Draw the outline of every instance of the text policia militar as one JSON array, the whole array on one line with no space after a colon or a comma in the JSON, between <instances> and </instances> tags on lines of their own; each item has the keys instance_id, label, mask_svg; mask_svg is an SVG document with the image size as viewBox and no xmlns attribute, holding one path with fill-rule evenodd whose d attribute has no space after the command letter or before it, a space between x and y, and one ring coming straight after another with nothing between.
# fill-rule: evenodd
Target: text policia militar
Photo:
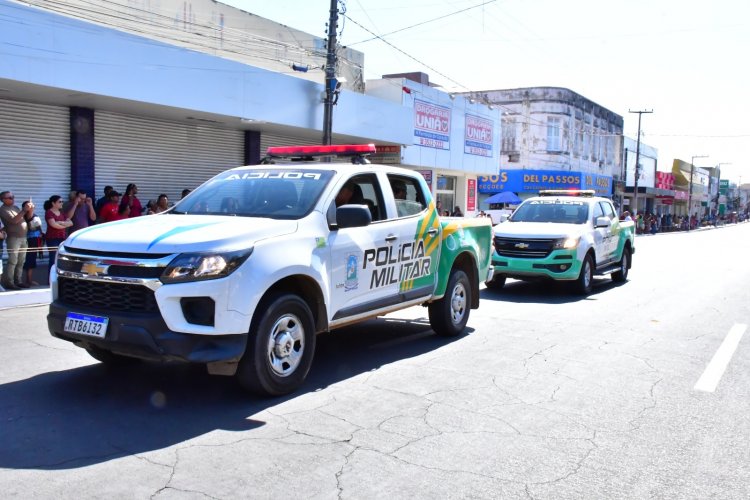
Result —
<instances>
[{"instance_id":1,"label":"text policia militar","mask_svg":"<svg viewBox=\"0 0 750 500\"><path fill-rule=\"evenodd\" d=\"M421 239L395 246L386 246L364 250L363 270L367 269L368 264L373 267L370 284L371 289L421 277L430 273L431 257L425 255L425 241Z\"/></svg>"}]
</instances>

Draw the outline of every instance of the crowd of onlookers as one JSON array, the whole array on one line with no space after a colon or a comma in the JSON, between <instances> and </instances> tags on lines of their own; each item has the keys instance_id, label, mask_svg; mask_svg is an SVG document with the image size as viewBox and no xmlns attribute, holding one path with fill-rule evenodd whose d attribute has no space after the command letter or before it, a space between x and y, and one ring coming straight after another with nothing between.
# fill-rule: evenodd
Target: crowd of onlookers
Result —
<instances>
[{"instance_id":1,"label":"crowd of onlookers","mask_svg":"<svg viewBox=\"0 0 750 500\"><path fill-rule=\"evenodd\" d=\"M634 221L636 229L636 234L655 234L659 232L664 232L693 230L705 226L715 226L727 223L741 222L744 218L737 217L735 213L724 215L708 214L702 217L698 217L696 213L689 217L685 215L674 216L671 214L653 214L649 212L632 217L628 211L624 211L621 218L625 220L630 220Z\"/></svg>"},{"instance_id":2,"label":"crowd of onlookers","mask_svg":"<svg viewBox=\"0 0 750 500\"><path fill-rule=\"evenodd\" d=\"M129 184L123 193L119 193L111 186L106 186L102 197L95 201L83 190L70 191L67 201L58 195L54 195L44 202L43 208L40 212L31 199L19 203L11 191L0 191L0 291L9 290L16 290L38 285L33 276L37 265L37 259L42 258L46 249L50 265L54 262L58 246L73 232L100 222L108 222L127 218L160 213L168 209L170 204L167 194L160 194L156 201L149 201L144 207L137 195L138 187L134 184ZM2 264L3 246L7 254L7 262L4 268ZM186 189L182 192L183 197L190 191Z\"/></svg>"}]
</instances>

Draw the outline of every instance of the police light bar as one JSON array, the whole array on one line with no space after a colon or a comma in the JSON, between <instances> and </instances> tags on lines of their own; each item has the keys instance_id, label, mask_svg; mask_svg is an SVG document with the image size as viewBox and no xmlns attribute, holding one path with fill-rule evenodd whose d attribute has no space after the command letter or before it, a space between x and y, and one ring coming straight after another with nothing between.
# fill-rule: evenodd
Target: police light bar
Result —
<instances>
[{"instance_id":1,"label":"police light bar","mask_svg":"<svg viewBox=\"0 0 750 500\"><path fill-rule=\"evenodd\" d=\"M595 190L583 190L570 189L566 190L540 190L539 193L540 196L569 196L588 197L592 197L596 194Z\"/></svg>"},{"instance_id":2,"label":"police light bar","mask_svg":"<svg viewBox=\"0 0 750 500\"><path fill-rule=\"evenodd\" d=\"M297 146L268 147L267 154L270 157L303 157L326 156L339 156L371 154L375 153L376 149L374 144L361 144L357 145Z\"/></svg>"}]
</instances>

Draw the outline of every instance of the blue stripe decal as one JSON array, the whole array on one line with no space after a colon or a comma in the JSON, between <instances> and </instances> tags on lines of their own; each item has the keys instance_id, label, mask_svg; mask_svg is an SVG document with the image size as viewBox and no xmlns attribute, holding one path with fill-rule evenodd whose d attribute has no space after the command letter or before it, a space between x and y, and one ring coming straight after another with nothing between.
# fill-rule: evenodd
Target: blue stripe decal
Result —
<instances>
[{"instance_id":1,"label":"blue stripe decal","mask_svg":"<svg viewBox=\"0 0 750 500\"><path fill-rule=\"evenodd\" d=\"M147 249L149 250L158 242L176 234L178 234L211 225L217 224L217 222L212 222L208 223L203 223L177 227L161 235L155 239L148 245Z\"/></svg>"},{"instance_id":2,"label":"blue stripe decal","mask_svg":"<svg viewBox=\"0 0 750 500\"><path fill-rule=\"evenodd\" d=\"M138 218L126 219L100 224L96 224L80 230L76 232L73 236L68 238L67 242L71 244L80 236L92 230L98 229L105 225L122 225L135 222Z\"/></svg>"}]
</instances>

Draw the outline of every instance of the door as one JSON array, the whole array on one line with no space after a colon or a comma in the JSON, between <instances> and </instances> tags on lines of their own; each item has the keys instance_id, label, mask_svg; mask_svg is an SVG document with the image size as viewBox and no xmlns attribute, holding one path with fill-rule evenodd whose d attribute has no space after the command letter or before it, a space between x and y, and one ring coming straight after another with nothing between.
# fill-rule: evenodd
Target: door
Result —
<instances>
[{"instance_id":1,"label":"door","mask_svg":"<svg viewBox=\"0 0 750 500\"><path fill-rule=\"evenodd\" d=\"M387 262L393 259L387 238L390 233L383 200L383 193L375 174L356 174L340 181L335 199L330 202L335 205L349 204L366 206L371 211L372 221L368 226L335 229L330 233L329 242L331 250L331 311L333 320L339 320L351 316L355 316L382 307L397 294L397 281L393 274L395 270L383 269L382 262Z\"/></svg>"},{"instance_id":2,"label":"door","mask_svg":"<svg viewBox=\"0 0 750 500\"><path fill-rule=\"evenodd\" d=\"M593 205L593 218L592 222L594 227L594 248L596 256L596 264L598 268L603 265L609 260L609 256L611 252L610 247L611 223L604 227L597 227L596 223L599 218L605 216L604 211L600 202L595 202Z\"/></svg>"}]
</instances>

